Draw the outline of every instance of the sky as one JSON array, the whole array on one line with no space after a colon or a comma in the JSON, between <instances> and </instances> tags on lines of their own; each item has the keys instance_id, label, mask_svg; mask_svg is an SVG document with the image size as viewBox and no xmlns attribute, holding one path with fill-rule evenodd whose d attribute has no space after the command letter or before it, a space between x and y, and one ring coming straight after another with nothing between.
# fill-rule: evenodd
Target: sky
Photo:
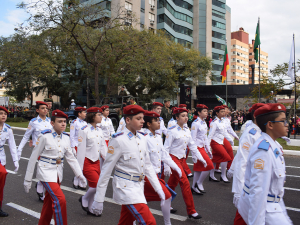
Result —
<instances>
[{"instance_id":1,"label":"sky","mask_svg":"<svg viewBox=\"0 0 300 225\"><path fill-rule=\"evenodd\" d=\"M296 53L296 60L300 58L300 7L300 1L296 0L226 0L227 4L231 9L231 31L237 31L239 27L243 27L245 31L249 33L249 41L254 40L258 17L260 17L261 25L261 49L269 54L269 69L274 68L277 64L281 64L289 61L291 45L292 43L293 33L295 33ZM15 8L17 4L23 0L1 0L0 15L0 36L8 36L12 34L18 23L22 23L28 16L23 10Z\"/></svg>"}]
</instances>

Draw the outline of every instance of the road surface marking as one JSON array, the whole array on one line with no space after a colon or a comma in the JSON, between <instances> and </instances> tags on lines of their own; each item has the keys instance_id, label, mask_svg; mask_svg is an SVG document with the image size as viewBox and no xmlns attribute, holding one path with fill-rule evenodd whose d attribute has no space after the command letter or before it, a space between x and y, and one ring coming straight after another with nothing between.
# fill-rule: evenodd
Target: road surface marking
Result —
<instances>
[{"instance_id":1,"label":"road surface marking","mask_svg":"<svg viewBox=\"0 0 300 225\"><path fill-rule=\"evenodd\" d=\"M291 190L296 191L300 191L300 189L293 188L285 187L283 188L286 190Z\"/></svg>"},{"instance_id":2,"label":"road surface marking","mask_svg":"<svg viewBox=\"0 0 300 225\"><path fill-rule=\"evenodd\" d=\"M288 210L300 212L300 209L296 208L288 207L285 208Z\"/></svg>"}]
</instances>

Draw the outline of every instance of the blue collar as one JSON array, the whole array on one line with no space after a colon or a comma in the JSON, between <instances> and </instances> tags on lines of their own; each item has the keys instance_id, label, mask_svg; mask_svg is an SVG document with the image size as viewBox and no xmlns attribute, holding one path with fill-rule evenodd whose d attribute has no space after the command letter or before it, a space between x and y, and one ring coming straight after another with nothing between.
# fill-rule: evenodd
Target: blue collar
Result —
<instances>
[{"instance_id":1,"label":"blue collar","mask_svg":"<svg viewBox=\"0 0 300 225\"><path fill-rule=\"evenodd\" d=\"M52 132L53 137L55 138L56 136L60 136L60 138L62 138L62 134L58 135L56 132Z\"/></svg>"},{"instance_id":2,"label":"blue collar","mask_svg":"<svg viewBox=\"0 0 300 225\"><path fill-rule=\"evenodd\" d=\"M127 135L128 136L130 140L135 136L130 130ZM136 135L140 140L141 138L137 132Z\"/></svg>"}]
</instances>

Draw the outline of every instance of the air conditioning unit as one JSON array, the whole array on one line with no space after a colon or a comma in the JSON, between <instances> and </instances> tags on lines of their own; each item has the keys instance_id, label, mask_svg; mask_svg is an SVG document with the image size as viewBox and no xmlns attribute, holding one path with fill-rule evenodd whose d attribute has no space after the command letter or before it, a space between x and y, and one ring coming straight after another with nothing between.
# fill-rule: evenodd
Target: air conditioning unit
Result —
<instances>
[{"instance_id":1,"label":"air conditioning unit","mask_svg":"<svg viewBox=\"0 0 300 225\"><path fill-rule=\"evenodd\" d=\"M153 11L155 9L155 5L151 5L150 7Z\"/></svg>"},{"instance_id":2,"label":"air conditioning unit","mask_svg":"<svg viewBox=\"0 0 300 225\"><path fill-rule=\"evenodd\" d=\"M127 15L131 15L132 14L132 10L130 9L127 10Z\"/></svg>"},{"instance_id":3,"label":"air conditioning unit","mask_svg":"<svg viewBox=\"0 0 300 225\"><path fill-rule=\"evenodd\" d=\"M150 24L153 25L154 25L154 20L150 20Z\"/></svg>"}]
</instances>

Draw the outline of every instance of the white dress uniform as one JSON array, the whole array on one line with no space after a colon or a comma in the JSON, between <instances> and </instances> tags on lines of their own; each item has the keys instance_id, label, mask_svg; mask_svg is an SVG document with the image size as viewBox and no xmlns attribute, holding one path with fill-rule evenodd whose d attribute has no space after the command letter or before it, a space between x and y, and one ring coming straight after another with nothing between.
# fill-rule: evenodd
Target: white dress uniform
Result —
<instances>
[{"instance_id":1,"label":"white dress uniform","mask_svg":"<svg viewBox=\"0 0 300 225\"><path fill-rule=\"evenodd\" d=\"M6 155L4 149L5 142L8 141L9 147L13 161L18 161L18 157L16 147L14 136L11 128L9 125L4 123L2 130L0 132L0 162L4 167L6 164Z\"/></svg>"},{"instance_id":2,"label":"white dress uniform","mask_svg":"<svg viewBox=\"0 0 300 225\"><path fill-rule=\"evenodd\" d=\"M210 148L209 143L207 135L208 132L207 127L205 120L202 120L198 117L197 119L193 121L192 125L191 134L192 138L198 147L202 148L203 147L204 147L206 151L211 149Z\"/></svg>"},{"instance_id":3,"label":"white dress uniform","mask_svg":"<svg viewBox=\"0 0 300 225\"><path fill-rule=\"evenodd\" d=\"M252 120L247 120L245 124L243 124L240 130L240 132L239 136L241 137L246 128L247 128L254 123L253 122Z\"/></svg>"},{"instance_id":4,"label":"white dress uniform","mask_svg":"<svg viewBox=\"0 0 300 225\"><path fill-rule=\"evenodd\" d=\"M70 131L70 135L71 147L73 148L78 146L78 135L79 131L83 126L87 125L86 121L82 120L77 117L77 119L73 120L71 124Z\"/></svg>"},{"instance_id":5,"label":"white dress uniform","mask_svg":"<svg viewBox=\"0 0 300 225\"><path fill-rule=\"evenodd\" d=\"M91 124L87 124L87 125L81 128L78 135L78 142L79 140L78 146L77 159L79 163L81 169L83 169L85 157L86 158L90 159L93 163L100 159L100 155L104 160L106 157L107 151L107 147L103 133L100 127L97 126L95 129Z\"/></svg>"},{"instance_id":6,"label":"white dress uniform","mask_svg":"<svg viewBox=\"0 0 300 225\"><path fill-rule=\"evenodd\" d=\"M176 120L172 117L170 121L168 123L167 127L169 128L175 126L177 124L177 120Z\"/></svg>"},{"instance_id":7,"label":"white dress uniform","mask_svg":"<svg viewBox=\"0 0 300 225\"><path fill-rule=\"evenodd\" d=\"M118 132L122 132L124 129L126 125L124 118L125 117L122 117L119 123L119 125L117 131Z\"/></svg>"},{"instance_id":8,"label":"white dress uniform","mask_svg":"<svg viewBox=\"0 0 300 225\"><path fill-rule=\"evenodd\" d=\"M43 182L56 182L59 177L59 183L61 183L63 179L63 172L64 160L66 159L71 168L77 177L82 174L82 172L77 161L72 152L70 145L70 140L69 135L65 132L59 135L52 129L48 129L41 132L39 136L28 163L25 178L26 181L31 182L33 175L36 162L39 156L40 156L37 166L36 178Z\"/></svg>"},{"instance_id":9,"label":"white dress uniform","mask_svg":"<svg viewBox=\"0 0 300 225\"><path fill-rule=\"evenodd\" d=\"M116 203L123 205L135 204L142 203L147 204L144 194L144 178L146 175L155 191L161 190L162 188L159 182L156 174L151 163L147 147L147 141L145 136L141 132L137 132L135 135L125 127L122 133L115 133L109 143L108 153L103 166L97 186L97 191L95 197L95 202L104 202L107 186L113 169L115 168L115 172L112 184L113 186L113 198Z\"/></svg>"},{"instance_id":10,"label":"white dress uniform","mask_svg":"<svg viewBox=\"0 0 300 225\"><path fill-rule=\"evenodd\" d=\"M35 146L39 135L41 132L42 131L48 129L52 129L52 125L50 124L51 120L50 118L46 117L45 121L44 119L43 121L38 115L37 117L32 119L29 123L28 127L23 137L23 138L18 147L18 155L21 156L22 151L25 145L28 141L29 140L31 135L32 135L32 138L33 146Z\"/></svg>"},{"instance_id":11,"label":"white dress uniform","mask_svg":"<svg viewBox=\"0 0 300 225\"><path fill-rule=\"evenodd\" d=\"M230 118L225 117L224 116L223 121L225 124L227 132L231 135L238 140L239 140L239 138L235 131L233 129L231 125L231 123L229 119ZM231 140L233 141L232 138ZM230 141L229 139L228 141Z\"/></svg>"},{"instance_id":12,"label":"white dress uniform","mask_svg":"<svg viewBox=\"0 0 300 225\"><path fill-rule=\"evenodd\" d=\"M262 132L262 135L250 149L250 153L248 157L245 175L245 181L243 189L243 193L238 204L238 211L248 225L285 225L292 224L292 222L287 214L283 198L284 194L285 170L285 163L282 150L282 146L271 138L268 134Z\"/></svg>"},{"instance_id":13,"label":"white dress uniform","mask_svg":"<svg viewBox=\"0 0 300 225\"><path fill-rule=\"evenodd\" d=\"M253 124L247 128L244 133L241 137L239 143L238 149L231 166L230 169L234 171L233 175L233 179L232 192L233 193L239 197L242 193L243 188L244 184L245 173L247 162L248 157L250 150L250 149L261 135L261 130L255 123L251 123Z\"/></svg>"},{"instance_id":14,"label":"white dress uniform","mask_svg":"<svg viewBox=\"0 0 300 225\"><path fill-rule=\"evenodd\" d=\"M177 168L176 164L172 159L169 154L165 149L163 145L161 136L159 133L155 133L155 135L153 135L151 131L148 129L144 130L147 135L146 137L147 141L147 145L151 162L156 174L161 173L163 172L161 166L162 166L162 162L165 163L172 168Z\"/></svg>"},{"instance_id":15,"label":"white dress uniform","mask_svg":"<svg viewBox=\"0 0 300 225\"><path fill-rule=\"evenodd\" d=\"M233 146L233 141L229 135L227 129L227 127L224 121L223 120L216 117L211 123L208 137L208 141L210 144L211 140L212 140L216 141L218 144L223 145L224 143L224 138L226 138Z\"/></svg>"},{"instance_id":16,"label":"white dress uniform","mask_svg":"<svg viewBox=\"0 0 300 225\"><path fill-rule=\"evenodd\" d=\"M105 140L109 140L111 137L115 132L111 119L107 117L108 118L103 117L101 123L98 123L97 126L101 127L102 130L104 135Z\"/></svg>"},{"instance_id":17,"label":"white dress uniform","mask_svg":"<svg viewBox=\"0 0 300 225\"><path fill-rule=\"evenodd\" d=\"M162 117L159 117L160 123L160 128L161 129L154 131L160 135L164 134L166 136L168 131L166 127L165 126L164 121Z\"/></svg>"}]
</instances>

